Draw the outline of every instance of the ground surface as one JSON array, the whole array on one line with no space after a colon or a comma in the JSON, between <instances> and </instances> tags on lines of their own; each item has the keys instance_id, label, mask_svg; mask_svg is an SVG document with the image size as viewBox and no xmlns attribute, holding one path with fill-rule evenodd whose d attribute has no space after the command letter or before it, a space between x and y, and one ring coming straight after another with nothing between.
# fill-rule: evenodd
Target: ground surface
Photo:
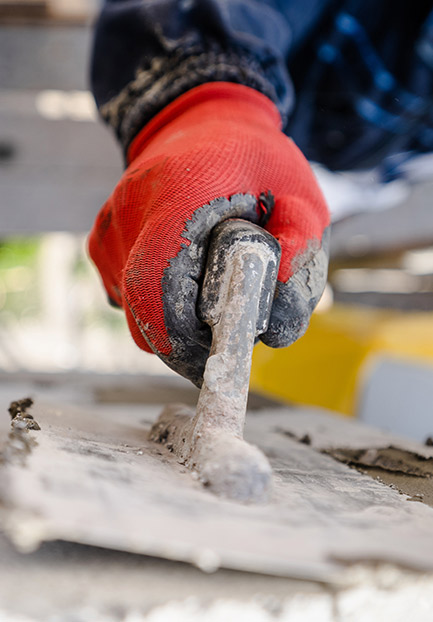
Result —
<instances>
[{"instance_id":1,"label":"ground surface","mask_svg":"<svg viewBox=\"0 0 433 622\"><path fill-rule=\"evenodd\" d=\"M384 619L402 620L415 611L417 620L430 620L433 607L433 511L424 500L428 501L432 450L323 413L281 408L259 400L252 401L246 436L261 446L270 459L275 473L274 494L268 506L245 506L213 498L166 450L149 445L145 431L159 413L161 397L195 403L196 393L181 382L168 386L167 381L86 377L74 377L65 382L55 377L39 377L36 383L10 375L0 382L0 433L3 461L0 471L3 534L0 539L0 621L25 622L29 620L68 621L97 621L221 620L276 621L316 620L333 622ZM24 455L22 445L11 444L8 405L14 399L26 397L30 392L36 401L31 410L42 429L26 435L35 441ZM393 472L412 484L408 495L359 471L370 469L392 479Z\"/></svg>"}]
</instances>

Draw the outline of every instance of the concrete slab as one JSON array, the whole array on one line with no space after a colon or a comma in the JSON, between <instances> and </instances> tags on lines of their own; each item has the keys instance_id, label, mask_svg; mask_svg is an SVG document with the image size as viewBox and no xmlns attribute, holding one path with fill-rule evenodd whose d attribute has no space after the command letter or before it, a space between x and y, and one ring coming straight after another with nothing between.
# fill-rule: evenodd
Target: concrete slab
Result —
<instances>
[{"instance_id":1,"label":"concrete slab","mask_svg":"<svg viewBox=\"0 0 433 622\"><path fill-rule=\"evenodd\" d=\"M248 414L247 436L266 451L276 472L273 501L267 506L247 506L219 500L204 490L169 454L147 444L146 432L161 408L157 393L165 388L156 381L150 405L138 404L137 377L124 381L123 394L135 395L135 400L122 400L121 380L76 376L64 385L58 378L38 377L36 383L0 382L0 434L3 462L0 468L1 515L3 527L20 551L0 535L0 621L88 622L232 621L285 622L312 620L327 622L418 619L430 621L433 604L432 509L353 469L326 452L337 449L380 448L392 443L404 447L405 441L324 412L282 408L259 408ZM24 397L30 391L35 399L33 411L42 431L30 433L36 444L27 455L10 455L8 400ZM411 443L407 450L418 451L427 461L433 450ZM141 398L153 383L143 378Z\"/></svg>"},{"instance_id":2,"label":"concrete slab","mask_svg":"<svg viewBox=\"0 0 433 622\"><path fill-rule=\"evenodd\" d=\"M303 418L305 432L313 436L320 426L337 429L342 421L334 416L318 413L293 413L287 408L249 413L245 437L260 447L270 459L274 470L274 489L271 502L266 505L248 506L222 500L207 492L169 452L147 441L148 430L158 413L159 407L86 406L78 408L60 403L51 404L37 401L32 411L42 430L25 434L33 440L29 452L14 450L17 438L4 438L0 489L4 510L3 527L20 550L34 550L44 541L60 539L188 562L209 571L222 567L339 584L345 580L347 562L392 562L416 569L433 571L433 509L421 503L410 503L407 496L343 464L331 456L293 438L289 423ZM346 421L337 446L351 447L350 436L356 439L360 431ZM8 420L3 418L3 436L7 434Z\"/></svg>"}]
</instances>

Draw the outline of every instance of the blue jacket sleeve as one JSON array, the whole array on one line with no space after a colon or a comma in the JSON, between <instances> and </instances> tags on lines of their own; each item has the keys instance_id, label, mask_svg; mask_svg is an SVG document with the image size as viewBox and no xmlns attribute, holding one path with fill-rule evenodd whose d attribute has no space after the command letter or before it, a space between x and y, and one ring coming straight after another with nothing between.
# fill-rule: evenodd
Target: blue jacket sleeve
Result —
<instances>
[{"instance_id":1,"label":"blue jacket sleeve","mask_svg":"<svg viewBox=\"0 0 433 622\"><path fill-rule=\"evenodd\" d=\"M231 0L106 0L96 27L91 73L92 89L102 117L113 126L125 150L139 130L162 108L184 92L203 83L213 81L230 81L249 86L265 94L277 105L284 120L288 117L294 100L292 83L287 68L286 58L293 39L293 32L277 1Z\"/></svg>"},{"instance_id":2,"label":"blue jacket sleeve","mask_svg":"<svg viewBox=\"0 0 433 622\"><path fill-rule=\"evenodd\" d=\"M191 88L210 81L230 81L252 87L269 97L279 108L286 133L292 137L308 158L322 163L334 170L377 166L381 161L389 162L388 178L392 177L396 161L433 150L433 12L431 0L420 0L416 10L405 0L106 0L95 30L91 77L93 91L102 117L113 127L125 151L135 136L150 119L175 98Z\"/></svg>"}]
</instances>

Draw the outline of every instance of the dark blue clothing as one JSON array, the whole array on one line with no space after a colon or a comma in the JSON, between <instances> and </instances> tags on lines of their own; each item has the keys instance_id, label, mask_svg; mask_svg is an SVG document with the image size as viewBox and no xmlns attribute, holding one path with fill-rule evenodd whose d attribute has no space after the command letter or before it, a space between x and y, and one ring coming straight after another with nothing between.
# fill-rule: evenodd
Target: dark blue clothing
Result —
<instances>
[{"instance_id":1,"label":"dark blue clothing","mask_svg":"<svg viewBox=\"0 0 433 622\"><path fill-rule=\"evenodd\" d=\"M307 157L335 170L374 166L386 158L388 176L393 177L393 163L411 155L433 151L433 1L396 0L106 0L96 28L92 68L92 88L102 116L114 128L125 151L133 138L154 115L180 94L202 83L219 80L241 83L261 91L275 102L283 118L285 132L292 137Z\"/></svg>"}]
</instances>

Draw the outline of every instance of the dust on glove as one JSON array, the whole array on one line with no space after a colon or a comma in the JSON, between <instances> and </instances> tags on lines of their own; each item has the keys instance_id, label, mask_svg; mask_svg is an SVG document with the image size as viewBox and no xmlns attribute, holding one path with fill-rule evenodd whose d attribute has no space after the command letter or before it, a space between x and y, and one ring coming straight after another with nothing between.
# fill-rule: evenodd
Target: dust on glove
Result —
<instances>
[{"instance_id":1,"label":"dust on glove","mask_svg":"<svg viewBox=\"0 0 433 622\"><path fill-rule=\"evenodd\" d=\"M232 83L216 82L194 88L177 99L156 116L135 138L128 152L129 165L113 193L99 213L89 238L89 252L99 271L110 300L124 309L132 336L140 348L155 353L173 369L200 386L211 343L211 329L197 318L196 309L210 232L217 223L231 217L243 218L262 226L279 240L282 254L275 297L268 331L260 339L271 347L283 347L291 344L306 331L311 314L321 295L326 282L329 214L325 202L307 161L297 147L281 130L281 119L275 106L267 97L248 87Z\"/></svg>"}]
</instances>

